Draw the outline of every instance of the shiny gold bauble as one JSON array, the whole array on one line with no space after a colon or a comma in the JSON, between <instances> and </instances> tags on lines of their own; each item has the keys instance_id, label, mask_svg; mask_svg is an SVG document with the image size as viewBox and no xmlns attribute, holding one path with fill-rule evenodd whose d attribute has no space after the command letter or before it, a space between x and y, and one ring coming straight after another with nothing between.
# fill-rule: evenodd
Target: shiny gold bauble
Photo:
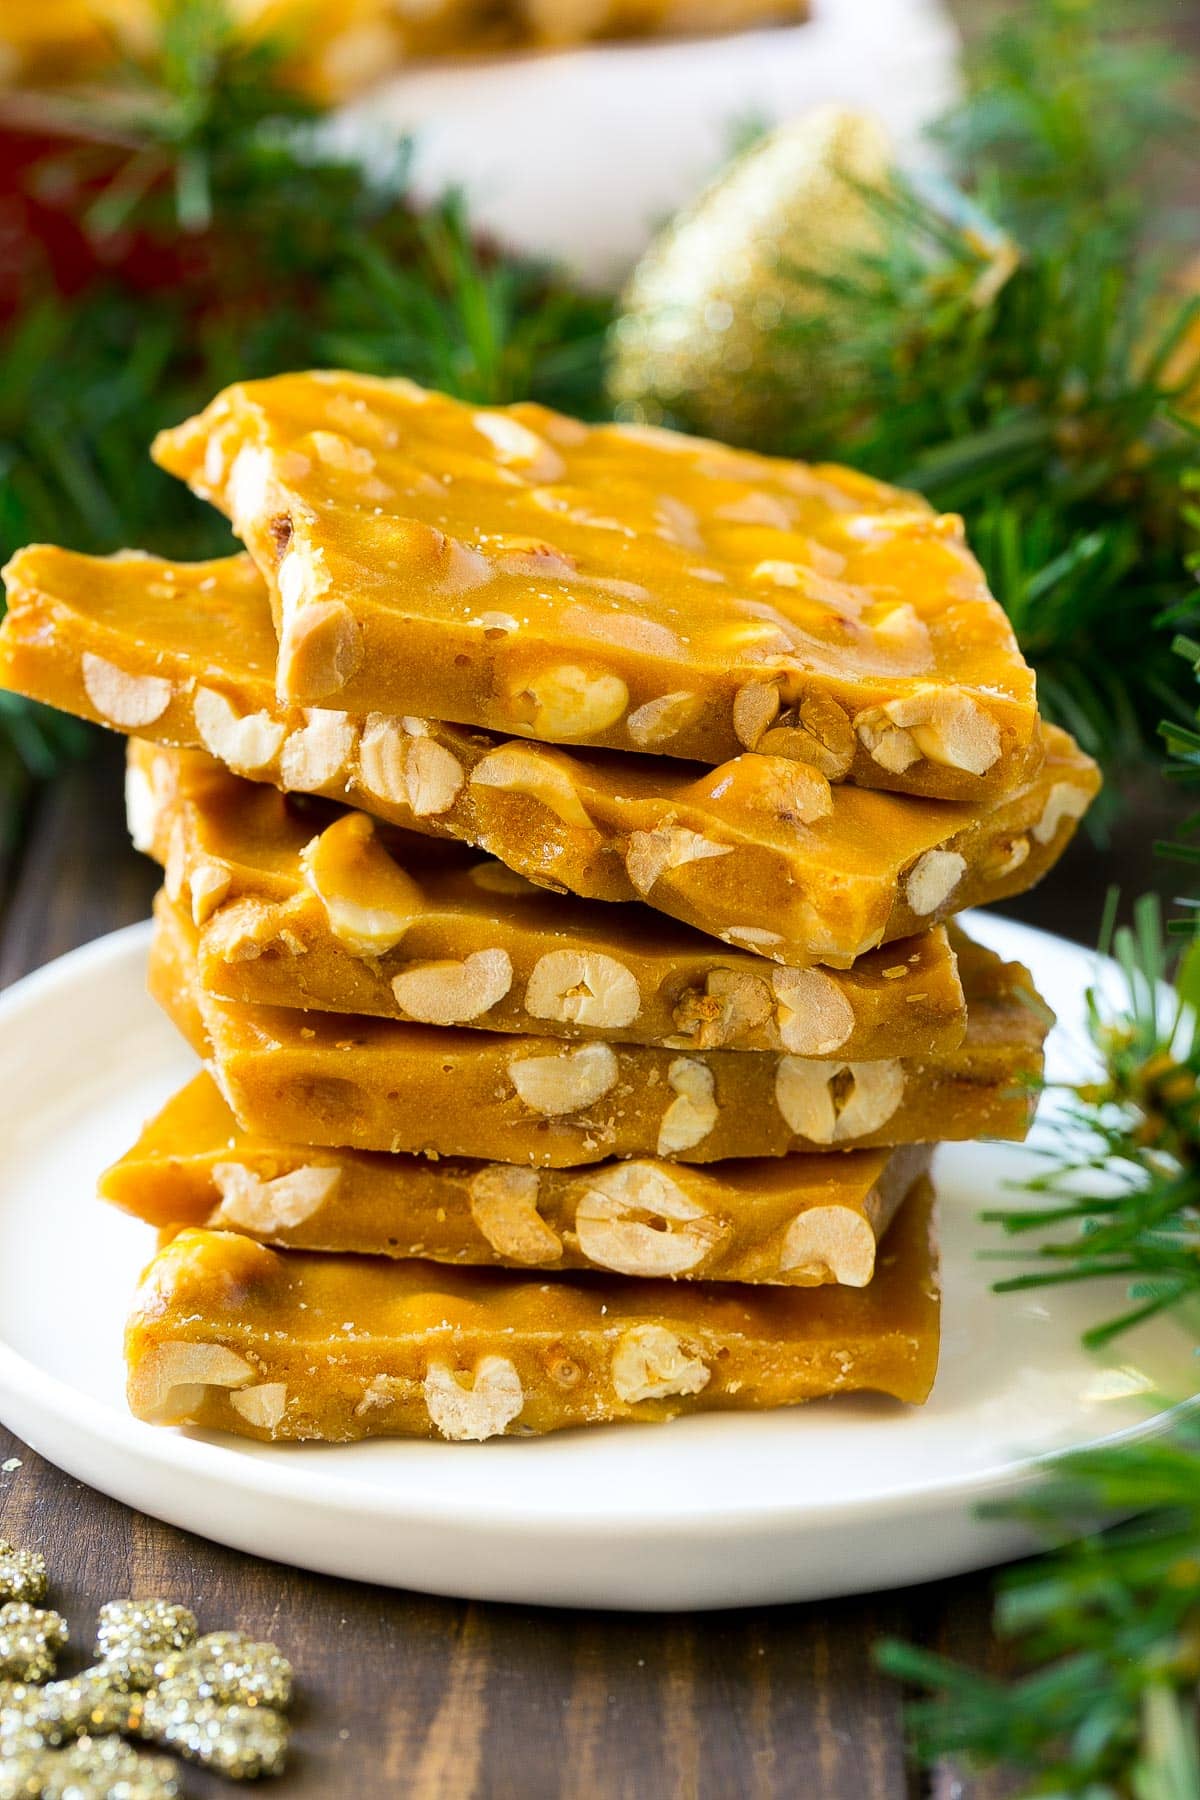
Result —
<instances>
[{"instance_id":1,"label":"shiny gold bauble","mask_svg":"<svg viewBox=\"0 0 1200 1800\"><path fill-rule=\"evenodd\" d=\"M878 189L888 177L889 157L886 135L873 117L829 104L771 132L741 156L653 242L628 283L612 339L610 390L620 418L645 422L673 419L703 433L748 444L774 442L785 414L793 424L807 393L816 405L834 377L823 330L783 333L780 320L836 327L835 305L828 291L805 277L831 275L880 239L879 217L865 190Z\"/></svg>"}]
</instances>

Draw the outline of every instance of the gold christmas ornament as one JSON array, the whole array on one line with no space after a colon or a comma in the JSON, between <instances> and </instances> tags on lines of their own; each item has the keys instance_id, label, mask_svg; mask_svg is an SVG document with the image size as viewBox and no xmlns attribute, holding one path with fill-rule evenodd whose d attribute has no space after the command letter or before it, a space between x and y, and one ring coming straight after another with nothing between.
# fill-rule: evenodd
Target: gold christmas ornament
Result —
<instances>
[{"instance_id":1,"label":"gold christmas ornament","mask_svg":"<svg viewBox=\"0 0 1200 1800\"><path fill-rule=\"evenodd\" d=\"M173 1764L168 1758L142 1756L118 1739L81 1737L59 1749L30 1749L0 1757L0 1800L178 1800L180 1790Z\"/></svg>"},{"instance_id":2,"label":"gold christmas ornament","mask_svg":"<svg viewBox=\"0 0 1200 1800\"><path fill-rule=\"evenodd\" d=\"M159 1599L140 1601L127 1599L108 1602L101 1609L97 1628L96 1657L103 1672L124 1691L149 1689L159 1678L161 1661L187 1649L199 1636L195 1615L186 1607Z\"/></svg>"},{"instance_id":3,"label":"gold christmas ornament","mask_svg":"<svg viewBox=\"0 0 1200 1800\"><path fill-rule=\"evenodd\" d=\"M292 1667L275 1646L230 1629L199 1636L196 1618L188 1608L162 1599L116 1599L102 1606L98 1624L95 1665L63 1680L49 1680L69 1634L65 1618L22 1597L0 1603L0 1800L175 1800L180 1791L172 1763L167 1758L141 1755L121 1740L130 1738L172 1751L230 1780L251 1780L283 1772L287 1754L293 1679ZM47 1572L43 1558L0 1539L0 1597L17 1592L44 1598Z\"/></svg>"},{"instance_id":4,"label":"gold christmas ornament","mask_svg":"<svg viewBox=\"0 0 1200 1800\"><path fill-rule=\"evenodd\" d=\"M47 1590L46 1561L39 1553L16 1547L6 1540L0 1538L0 1602L15 1601L37 1604L45 1597Z\"/></svg>"},{"instance_id":5,"label":"gold christmas ornament","mask_svg":"<svg viewBox=\"0 0 1200 1800\"><path fill-rule=\"evenodd\" d=\"M13 1601L0 1606L0 1679L22 1683L38 1683L48 1680L54 1673L58 1654L68 1641L68 1623L59 1613L21 1601Z\"/></svg>"},{"instance_id":6,"label":"gold christmas ornament","mask_svg":"<svg viewBox=\"0 0 1200 1800\"><path fill-rule=\"evenodd\" d=\"M786 303L787 317L820 319L832 311L828 295L797 277L797 270L825 276L880 239L878 218L864 191L884 184L891 159L883 129L872 116L827 104L773 131L744 153L652 243L630 280L612 339L610 390L620 418L645 424L673 419L706 434L751 444L770 433L783 408L794 413L797 393L812 392L832 378L819 333L808 346L776 331Z\"/></svg>"}]
</instances>

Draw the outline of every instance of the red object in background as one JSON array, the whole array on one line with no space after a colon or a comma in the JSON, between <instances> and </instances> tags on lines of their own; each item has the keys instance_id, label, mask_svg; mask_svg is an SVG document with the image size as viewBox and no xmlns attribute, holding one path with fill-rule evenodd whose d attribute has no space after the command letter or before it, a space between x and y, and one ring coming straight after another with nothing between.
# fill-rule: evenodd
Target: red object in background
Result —
<instances>
[{"instance_id":1,"label":"red object in background","mask_svg":"<svg viewBox=\"0 0 1200 1800\"><path fill-rule=\"evenodd\" d=\"M174 287L195 279L208 260L202 239L186 245L158 241L143 232L120 233L100 241L84 227L86 215L122 163L125 147L99 138L0 120L0 319L11 318L34 292L48 284L62 296L75 295L103 273L117 274L124 283L144 293Z\"/></svg>"}]
</instances>

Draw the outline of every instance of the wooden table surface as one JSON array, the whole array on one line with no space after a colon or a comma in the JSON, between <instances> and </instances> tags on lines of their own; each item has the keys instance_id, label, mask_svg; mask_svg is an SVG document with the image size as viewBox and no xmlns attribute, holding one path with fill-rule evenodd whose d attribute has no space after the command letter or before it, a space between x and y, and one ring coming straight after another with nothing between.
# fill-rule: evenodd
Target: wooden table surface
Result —
<instances>
[{"instance_id":1,"label":"wooden table surface","mask_svg":"<svg viewBox=\"0 0 1200 1800\"><path fill-rule=\"evenodd\" d=\"M0 1474L0 1534L46 1553L55 1597L83 1643L100 1602L118 1595L171 1597L195 1606L205 1629L234 1625L275 1641L296 1664L301 1693L292 1769L268 1790L285 1799L403 1795L418 1800L568 1800L722 1800L782 1796L819 1800L994 1800L1003 1787L947 1769L921 1775L904 1764L901 1691L873 1670L872 1645L894 1634L986 1666L991 1663L989 1579L976 1575L878 1596L703 1615L590 1614L449 1601L324 1578L230 1552L129 1510L69 1479L0 1430L0 1462L19 1457L19 1467ZM120 748L98 737L89 762L28 801L23 832L7 848L0 876L0 986L87 940L147 915L156 872L126 844L120 808ZM1102 889L1083 850L1051 880L1041 917L1086 938L1093 934ZM201 1796L231 1789L190 1772L185 1791Z\"/></svg>"}]
</instances>

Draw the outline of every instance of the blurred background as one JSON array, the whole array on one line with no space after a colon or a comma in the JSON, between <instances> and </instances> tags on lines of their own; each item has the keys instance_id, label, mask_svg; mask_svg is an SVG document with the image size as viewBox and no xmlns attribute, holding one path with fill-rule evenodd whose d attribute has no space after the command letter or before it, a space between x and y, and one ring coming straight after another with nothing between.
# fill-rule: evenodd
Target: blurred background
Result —
<instances>
[{"instance_id":1,"label":"blurred background","mask_svg":"<svg viewBox=\"0 0 1200 1800\"><path fill-rule=\"evenodd\" d=\"M319 364L406 375L485 403L531 396L586 416L658 421L784 454L849 461L965 514L972 541L1039 677L1043 705L1105 763L1108 799L1061 879L1023 904L1028 915L1085 940L1094 936L1107 884L1186 897L1196 736L1200 231L1196 216L1200 17L1182 0L985 0L319 0L2 0L0 21L0 551L45 539L100 553L131 544L190 558L228 549L228 527L148 463L149 438L236 378ZM85 728L0 694L0 824L9 845L71 760L115 755ZM1167 861L1155 841L1183 836Z\"/></svg>"}]
</instances>

